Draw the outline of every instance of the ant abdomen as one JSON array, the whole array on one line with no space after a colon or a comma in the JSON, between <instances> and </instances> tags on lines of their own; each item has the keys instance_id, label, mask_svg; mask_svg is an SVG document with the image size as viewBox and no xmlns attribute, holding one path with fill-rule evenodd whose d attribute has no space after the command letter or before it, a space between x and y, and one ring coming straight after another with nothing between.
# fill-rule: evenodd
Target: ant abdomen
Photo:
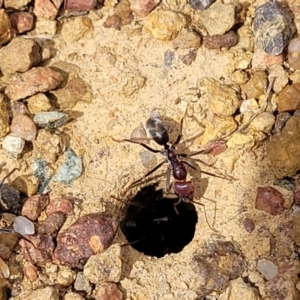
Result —
<instances>
[{"instance_id":1,"label":"ant abdomen","mask_svg":"<svg viewBox=\"0 0 300 300\"><path fill-rule=\"evenodd\" d=\"M194 187L194 183L191 181L179 182L181 181L175 181L173 184L173 189L175 194L180 196L181 200L185 201L186 202L191 201L192 203L194 196L195 189Z\"/></svg>"},{"instance_id":2,"label":"ant abdomen","mask_svg":"<svg viewBox=\"0 0 300 300\"><path fill-rule=\"evenodd\" d=\"M149 133L156 143L160 145L166 145L169 141L169 135L166 128L165 127L163 121L158 117L152 117L148 119L146 123L146 127Z\"/></svg>"}]
</instances>

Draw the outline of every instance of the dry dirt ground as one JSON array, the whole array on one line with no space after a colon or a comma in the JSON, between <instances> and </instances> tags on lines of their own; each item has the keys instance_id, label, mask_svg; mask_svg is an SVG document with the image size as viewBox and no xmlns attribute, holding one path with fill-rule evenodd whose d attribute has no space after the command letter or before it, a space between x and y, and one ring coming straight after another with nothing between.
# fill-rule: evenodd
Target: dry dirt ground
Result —
<instances>
[{"instance_id":1,"label":"dry dirt ground","mask_svg":"<svg viewBox=\"0 0 300 300\"><path fill-rule=\"evenodd\" d=\"M71 148L83 157L84 169L83 175L68 188L55 182L51 184L52 196L67 195L83 200L74 215L67 220L65 227L72 223L80 215L95 212L103 212L113 207L114 213L118 215L118 203L109 197L113 195L119 196L125 185L145 173L147 169L142 166L140 155L144 150L137 145L115 142L112 138L129 138L133 129L146 121L154 108L159 110L162 115L174 120L177 125L189 106L192 113L184 118L183 135L184 139L192 138L203 130L201 126L201 113L196 111L201 99L192 102L199 77L208 77L230 84L230 74L234 70L231 52L219 50L208 50L202 47L198 50L196 60L189 67L180 62L176 53L172 68L168 69L164 64L164 52L172 47L166 42L158 41L146 33L140 34L138 25L132 25L120 31L103 28L103 20L93 11L89 16L93 22L94 29L93 33L72 44L68 44L58 35L51 40L56 53L51 62L60 61L70 62L80 67L80 76L90 85L93 98L91 103L80 102L74 107L75 111L82 112L82 116L67 126ZM254 205L257 187L271 184L274 179L263 145L253 150L229 150L214 158L207 155L202 158L211 163L223 174L228 173L237 180L231 181L205 175L197 176L197 197L204 196L215 201L201 200L205 205L209 221L213 223L215 211L215 227L219 233L212 232L205 221L202 207L197 205L198 221L193 241L177 254L167 255L161 258L149 257L137 252L129 246L123 248L122 259L125 266L120 286L126 293L126 299L197 299L197 275L191 270L190 261L201 245L218 240L225 241L233 241L239 246L246 258L248 267L244 275L256 279L263 296L264 282L256 267L257 259L272 256L275 262L279 265L289 262L294 263L290 258L292 250L285 235L278 234L278 224L288 222L283 216L272 217L254 209ZM145 78L145 85L130 96L124 96L121 89L131 76L141 76ZM242 222L247 216L254 220L255 230L251 233L247 233ZM193 138L188 148L194 152L201 146ZM2 156L1 160L6 160L9 165L17 165L16 160ZM125 242L125 238L119 230L116 238L116 242ZM169 128L172 137L178 131L178 127ZM235 161L233 169L229 167L231 159ZM156 173L164 174L166 168L162 168ZM281 299L300 299L299 295L294 298L285 297ZM271 252L276 243L276 253ZM219 299L217 294L210 299ZM155 143L151 142L152 147L158 147ZM246 299L241 295L239 299Z\"/></svg>"}]
</instances>

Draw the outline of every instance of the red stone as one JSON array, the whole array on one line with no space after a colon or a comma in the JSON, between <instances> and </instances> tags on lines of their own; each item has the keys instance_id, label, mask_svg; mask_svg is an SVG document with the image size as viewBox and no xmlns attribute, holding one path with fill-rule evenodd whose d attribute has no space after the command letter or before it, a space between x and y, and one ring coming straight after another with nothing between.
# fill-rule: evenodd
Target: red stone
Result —
<instances>
[{"instance_id":1,"label":"red stone","mask_svg":"<svg viewBox=\"0 0 300 300\"><path fill-rule=\"evenodd\" d=\"M17 33L22 33L33 29L34 21L34 16L32 13L26 12L15 12L10 15L10 20L13 28L19 32Z\"/></svg>"},{"instance_id":2,"label":"red stone","mask_svg":"<svg viewBox=\"0 0 300 300\"><path fill-rule=\"evenodd\" d=\"M91 10L96 6L97 2L97 0L65 0L64 3L64 9L70 12L87 11Z\"/></svg>"}]
</instances>

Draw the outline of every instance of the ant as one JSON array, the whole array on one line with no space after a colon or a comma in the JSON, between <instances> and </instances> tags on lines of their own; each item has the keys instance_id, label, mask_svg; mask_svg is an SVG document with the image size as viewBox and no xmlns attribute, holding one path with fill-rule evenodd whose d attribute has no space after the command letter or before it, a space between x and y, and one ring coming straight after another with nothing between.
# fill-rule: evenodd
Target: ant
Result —
<instances>
[{"instance_id":1,"label":"ant","mask_svg":"<svg viewBox=\"0 0 300 300\"><path fill-rule=\"evenodd\" d=\"M183 117L180 122L180 129L177 137L173 143L169 145L169 135L164 123L158 113L152 113L152 114L146 123L146 127L153 140L164 148L160 150L154 149L142 142L136 139L129 139L115 140L119 142L124 141L141 145L141 146L154 153L161 153L165 159L140 178L132 182L127 188L125 192L139 183L144 179L161 167L164 163L168 164L166 184L166 192L169 193L172 187L171 174L175 180L173 184L173 189L175 194L179 200L173 204L176 213L178 214L177 206L182 202L195 203L204 207L205 210L205 205L200 202L194 201L195 185L193 180L187 181L187 170L186 165L197 171L198 166L187 159L196 155L210 153L215 148L225 142L221 141L216 141L204 149L189 154L183 153L177 153L176 149L176 145L178 145L182 137ZM203 170L202 173L220 178L227 179L226 177L214 174ZM214 231L215 231L208 223L209 227ZM205 217L207 222L207 216L205 212Z\"/></svg>"}]
</instances>

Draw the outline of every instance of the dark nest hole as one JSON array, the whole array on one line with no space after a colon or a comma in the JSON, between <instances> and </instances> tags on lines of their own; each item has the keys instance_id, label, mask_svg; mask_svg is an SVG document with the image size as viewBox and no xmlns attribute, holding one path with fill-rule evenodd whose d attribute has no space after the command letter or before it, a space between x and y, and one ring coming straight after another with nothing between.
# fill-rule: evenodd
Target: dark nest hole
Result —
<instances>
[{"instance_id":1,"label":"dark nest hole","mask_svg":"<svg viewBox=\"0 0 300 300\"><path fill-rule=\"evenodd\" d=\"M132 199L127 209L125 218L121 223L121 229L129 244L135 249L140 252L150 256L162 257L167 254L180 252L185 246L191 242L194 236L196 224L198 220L197 214L195 207L192 203L187 203L181 202L177 207L178 215L174 208L174 203L178 202L178 198L165 196L162 189L156 189L157 185L153 184L142 188Z\"/></svg>"}]
</instances>

